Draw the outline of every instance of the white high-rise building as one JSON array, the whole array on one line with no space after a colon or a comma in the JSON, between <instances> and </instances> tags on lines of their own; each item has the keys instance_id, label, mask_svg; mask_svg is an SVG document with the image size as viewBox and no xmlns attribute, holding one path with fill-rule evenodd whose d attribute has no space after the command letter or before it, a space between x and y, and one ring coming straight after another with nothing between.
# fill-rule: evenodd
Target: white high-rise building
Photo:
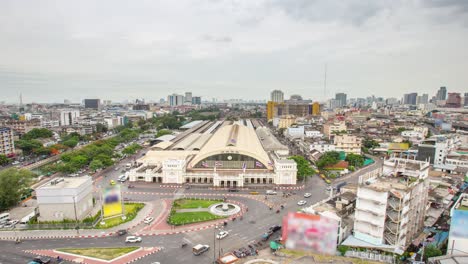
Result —
<instances>
[{"instance_id":1,"label":"white high-rise building","mask_svg":"<svg viewBox=\"0 0 468 264\"><path fill-rule=\"evenodd\" d=\"M382 172L377 175L365 175L360 177L357 194L353 239L358 239L372 247L378 248L387 251L402 254L405 250L422 231L424 227L424 221L428 196L428 183L427 179L430 165L428 161L421 161L398 158L391 158L384 161ZM348 245L352 246L352 238Z\"/></svg>"},{"instance_id":2,"label":"white high-rise building","mask_svg":"<svg viewBox=\"0 0 468 264\"><path fill-rule=\"evenodd\" d=\"M184 97L183 95L173 94L168 96L168 100L169 106L179 106L184 104Z\"/></svg>"},{"instance_id":3,"label":"white high-rise building","mask_svg":"<svg viewBox=\"0 0 468 264\"><path fill-rule=\"evenodd\" d=\"M74 125L78 123L78 119L80 116L80 111L78 110L64 110L60 112L60 125L63 126L67 126Z\"/></svg>"},{"instance_id":4,"label":"white high-rise building","mask_svg":"<svg viewBox=\"0 0 468 264\"><path fill-rule=\"evenodd\" d=\"M280 103L284 102L284 93L280 90L273 90L271 93L271 101L275 102Z\"/></svg>"},{"instance_id":5,"label":"white high-rise building","mask_svg":"<svg viewBox=\"0 0 468 264\"><path fill-rule=\"evenodd\" d=\"M192 104L192 92L186 92L185 95L185 103Z\"/></svg>"}]
</instances>

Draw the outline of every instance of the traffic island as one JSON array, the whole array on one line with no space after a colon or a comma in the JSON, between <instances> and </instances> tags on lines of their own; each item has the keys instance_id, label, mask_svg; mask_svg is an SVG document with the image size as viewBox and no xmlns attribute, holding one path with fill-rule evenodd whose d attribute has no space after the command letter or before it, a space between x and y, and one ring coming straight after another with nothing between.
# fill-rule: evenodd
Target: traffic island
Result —
<instances>
[{"instance_id":1,"label":"traffic island","mask_svg":"<svg viewBox=\"0 0 468 264\"><path fill-rule=\"evenodd\" d=\"M210 213L209 207L216 204L219 204L222 200L197 199L195 198L188 198L186 199L178 199L174 201L172 206L171 211L167 220L168 224L176 226L184 225L194 223L210 221L225 218L225 216L221 216Z\"/></svg>"},{"instance_id":2,"label":"traffic island","mask_svg":"<svg viewBox=\"0 0 468 264\"><path fill-rule=\"evenodd\" d=\"M54 251L72 254L81 256L94 258L102 260L106 260L109 261L130 253L136 250L140 249L140 247L124 247L120 248L69 248L57 249Z\"/></svg>"}]
</instances>

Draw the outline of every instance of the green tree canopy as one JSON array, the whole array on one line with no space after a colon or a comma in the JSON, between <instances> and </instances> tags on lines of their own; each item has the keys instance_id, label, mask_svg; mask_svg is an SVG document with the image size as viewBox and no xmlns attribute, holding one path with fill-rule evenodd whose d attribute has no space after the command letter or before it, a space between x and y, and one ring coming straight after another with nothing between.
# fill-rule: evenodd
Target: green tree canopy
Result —
<instances>
[{"instance_id":1,"label":"green tree canopy","mask_svg":"<svg viewBox=\"0 0 468 264\"><path fill-rule=\"evenodd\" d=\"M162 129L158 131L156 135L156 138L160 137L164 135L165 135L173 133L169 130L165 129Z\"/></svg>"},{"instance_id":2,"label":"green tree canopy","mask_svg":"<svg viewBox=\"0 0 468 264\"><path fill-rule=\"evenodd\" d=\"M138 144L134 143L135 144L132 144L123 149L122 152L124 154L130 155L134 154L139 150L143 148Z\"/></svg>"},{"instance_id":3,"label":"green tree canopy","mask_svg":"<svg viewBox=\"0 0 468 264\"><path fill-rule=\"evenodd\" d=\"M90 169L94 171L96 171L96 170L104 167L103 163L99 160L96 159L92 161L91 162L89 166Z\"/></svg>"},{"instance_id":4,"label":"green tree canopy","mask_svg":"<svg viewBox=\"0 0 468 264\"><path fill-rule=\"evenodd\" d=\"M42 148L42 144L40 141L33 139L29 140L21 139L15 142L15 146L20 149L26 154L30 154L34 152L34 150L41 148Z\"/></svg>"},{"instance_id":5,"label":"green tree canopy","mask_svg":"<svg viewBox=\"0 0 468 264\"><path fill-rule=\"evenodd\" d=\"M6 155L0 154L0 166L2 166L8 164L10 161Z\"/></svg>"},{"instance_id":6,"label":"green tree canopy","mask_svg":"<svg viewBox=\"0 0 468 264\"><path fill-rule=\"evenodd\" d=\"M78 138L71 138L67 140L62 142L62 144L68 147L73 148L78 144L79 140Z\"/></svg>"},{"instance_id":7,"label":"green tree canopy","mask_svg":"<svg viewBox=\"0 0 468 264\"><path fill-rule=\"evenodd\" d=\"M311 176L312 175L316 173L312 167L310 165L309 161L307 160L302 156L296 155L298 156L292 156L288 158L295 161L297 165L297 175L299 180L301 180L305 177Z\"/></svg>"},{"instance_id":8,"label":"green tree canopy","mask_svg":"<svg viewBox=\"0 0 468 264\"><path fill-rule=\"evenodd\" d=\"M53 136L53 132L45 128L35 128L26 133L22 136L22 139L28 139L26 140L41 138L49 138Z\"/></svg>"},{"instance_id":9,"label":"green tree canopy","mask_svg":"<svg viewBox=\"0 0 468 264\"><path fill-rule=\"evenodd\" d=\"M5 170L0 171L0 210L4 210L9 208L15 205L19 202L22 195L28 190L31 183L34 175L31 171L22 169L10 168Z\"/></svg>"},{"instance_id":10,"label":"green tree canopy","mask_svg":"<svg viewBox=\"0 0 468 264\"><path fill-rule=\"evenodd\" d=\"M321 169L329 165L332 165L337 163L338 161L339 163L340 153L336 151L328 151L330 152L325 152L319 159L316 164L317 164L317 167Z\"/></svg>"},{"instance_id":11,"label":"green tree canopy","mask_svg":"<svg viewBox=\"0 0 468 264\"><path fill-rule=\"evenodd\" d=\"M365 157L364 157L361 155L350 153L349 155L348 153L345 159L351 166L357 167L361 167L364 165Z\"/></svg>"},{"instance_id":12,"label":"green tree canopy","mask_svg":"<svg viewBox=\"0 0 468 264\"><path fill-rule=\"evenodd\" d=\"M440 256L443 254L441 250L434 245L430 245L426 247L424 251L424 259L427 260L428 258Z\"/></svg>"}]
</instances>

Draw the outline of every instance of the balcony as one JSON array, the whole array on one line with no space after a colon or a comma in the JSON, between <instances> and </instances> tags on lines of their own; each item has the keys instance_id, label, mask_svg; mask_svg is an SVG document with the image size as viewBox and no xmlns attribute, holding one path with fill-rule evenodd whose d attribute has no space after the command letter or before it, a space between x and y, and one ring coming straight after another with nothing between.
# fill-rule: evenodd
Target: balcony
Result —
<instances>
[{"instance_id":1,"label":"balcony","mask_svg":"<svg viewBox=\"0 0 468 264\"><path fill-rule=\"evenodd\" d=\"M384 216L384 214L383 213L377 212L374 210L367 209L363 208L356 208L356 210L357 210L370 213L373 215L378 216Z\"/></svg>"},{"instance_id":2,"label":"balcony","mask_svg":"<svg viewBox=\"0 0 468 264\"><path fill-rule=\"evenodd\" d=\"M399 234L398 233L398 225L391 222L387 221L385 227L385 229L389 231L391 233L395 235Z\"/></svg>"},{"instance_id":3,"label":"balcony","mask_svg":"<svg viewBox=\"0 0 468 264\"><path fill-rule=\"evenodd\" d=\"M387 216L392 222L396 223L400 223L401 219L399 218L399 214L393 211L387 211Z\"/></svg>"},{"instance_id":4,"label":"balcony","mask_svg":"<svg viewBox=\"0 0 468 264\"><path fill-rule=\"evenodd\" d=\"M384 234L384 239L386 240L387 244L394 245L396 242L396 237L393 235L386 232Z\"/></svg>"},{"instance_id":5,"label":"balcony","mask_svg":"<svg viewBox=\"0 0 468 264\"><path fill-rule=\"evenodd\" d=\"M392 209L394 209L396 211L400 211L402 207L400 201L396 200L398 199L390 198L388 201L388 203Z\"/></svg>"}]
</instances>

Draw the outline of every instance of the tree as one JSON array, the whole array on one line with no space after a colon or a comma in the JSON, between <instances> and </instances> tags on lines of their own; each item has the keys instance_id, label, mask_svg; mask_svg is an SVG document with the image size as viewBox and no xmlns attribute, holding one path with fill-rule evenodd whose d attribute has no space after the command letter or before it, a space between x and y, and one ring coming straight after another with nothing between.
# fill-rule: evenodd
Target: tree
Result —
<instances>
[{"instance_id":1,"label":"tree","mask_svg":"<svg viewBox=\"0 0 468 264\"><path fill-rule=\"evenodd\" d=\"M68 147L73 148L77 145L79 141L78 140L77 138L71 138L67 140L62 142L62 144Z\"/></svg>"},{"instance_id":2,"label":"tree","mask_svg":"<svg viewBox=\"0 0 468 264\"><path fill-rule=\"evenodd\" d=\"M103 163L99 160L94 160L90 163L89 167L91 170L96 171L96 170L104 167Z\"/></svg>"},{"instance_id":3,"label":"tree","mask_svg":"<svg viewBox=\"0 0 468 264\"><path fill-rule=\"evenodd\" d=\"M440 256L443 254L441 250L434 245L430 245L426 247L424 251L424 259L427 260L428 258Z\"/></svg>"},{"instance_id":4,"label":"tree","mask_svg":"<svg viewBox=\"0 0 468 264\"><path fill-rule=\"evenodd\" d=\"M348 153L345 159L351 165L355 167L362 167L364 165L365 159L362 155L361 155L350 153L349 155Z\"/></svg>"},{"instance_id":5,"label":"tree","mask_svg":"<svg viewBox=\"0 0 468 264\"><path fill-rule=\"evenodd\" d=\"M128 146L122 150L122 152L123 154L132 155L136 153L136 152L142 148L139 144L134 143L129 146Z\"/></svg>"},{"instance_id":6,"label":"tree","mask_svg":"<svg viewBox=\"0 0 468 264\"><path fill-rule=\"evenodd\" d=\"M31 183L34 175L31 171L22 169L11 168L1 171L0 172L0 210L4 210L10 207L15 205L19 202L22 195L28 190Z\"/></svg>"},{"instance_id":7,"label":"tree","mask_svg":"<svg viewBox=\"0 0 468 264\"><path fill-rule=\"evenodd\" d=\"M160 137L164 135L165 135L173 133L169 130L165 129L162 129L158 131L156 135L156 138Z\"/></svg>"},{"instance_id":8,"label":"tree","mask_svg":"<svg viewBox=\"0 0 468 264\"><path fill-rule=\"evenodd\" d=\"M309 161L308 161L302 156L292 156L287 158L295 161L297 165L297 175L299 180L302 180L304 177L311 176L311 175L316 173L311 167Z\"/></svg>"},{"instance_id":9,"label":"tree","mask_svg":"<svg viewBox=\"0 0 468 264\"><path fill-rule=\"evenodd\" d=\"M317 164L317 167L321 169L322 168L327 167L325 166L336 164L339 160L340 156L339 152L335 151L328 151L330 152L325 152L319 159L316 164Z\"/></svg>"},{"instance_id":10,"label":"tree","mask_svg":"<svg viewBox=\"0 0 468 264\"><path fill-rule=\"evenodd\" d=\"M96 132L99 133L106 133L108 130L107 126L103 124L99 123L97 123L96 126Z\"/></svg>"},{"instance_id":11,"label":"tree","mask_svg":"<svg viewBox=\"0 0 468 264\"><path fill-rule=\"evenodd\" d=\"M22 139L28 139L26 140L41 138L49 138L53 136L53 132L45 128L35 128L26 133L22 136Z\"/></svg>"},{"instance_id":12,"label":"tree","mask_svg":"<svg viewBox=\"0 0 468 264\"><path fill-rule=\"evenodd\" d=\"M17 147L27 154L34 153L32 152L36 149L42 148L42 143L37 140L31 139L33 140L26 140L22 139L15 142L15 146Z\"/></svg>"},{"instance_id":13,"label":"tree","mask_svg":"<svg viewBox=\"0 0 468 264\"><path fill-rule=\"evenodd\" d=\"M10 161L6 155L0 154L0 166L7 165Z\"/></svg>"}]
</instances>

